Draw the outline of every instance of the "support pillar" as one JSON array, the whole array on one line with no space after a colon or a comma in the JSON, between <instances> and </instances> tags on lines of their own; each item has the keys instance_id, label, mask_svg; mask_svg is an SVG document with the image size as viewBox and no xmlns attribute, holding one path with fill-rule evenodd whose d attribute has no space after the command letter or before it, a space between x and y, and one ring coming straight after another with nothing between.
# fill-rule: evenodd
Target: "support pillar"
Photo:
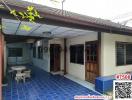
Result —
<instances>
[{"instance_id":1,"label":"support pillar","mask_svg":"<svg viewBox=\"0 0 132 100\"><path fill-rule=\"evenodd\" d=\"M66 42L66 38L64 38L64 75L68 73L67 72L66 65L67 67L66 62L66 55L67 51Z\"/></svg>"},{"instance_id":2,"label":"support pillar","mask_svg":"<svg viewBox=\"0 0 132 100\"><path fill-rule=\"evenodd\" d=\"M99 71L98 75L101 76L101 32L98 32L98 63Z\"/></svg>"}]
</instances>

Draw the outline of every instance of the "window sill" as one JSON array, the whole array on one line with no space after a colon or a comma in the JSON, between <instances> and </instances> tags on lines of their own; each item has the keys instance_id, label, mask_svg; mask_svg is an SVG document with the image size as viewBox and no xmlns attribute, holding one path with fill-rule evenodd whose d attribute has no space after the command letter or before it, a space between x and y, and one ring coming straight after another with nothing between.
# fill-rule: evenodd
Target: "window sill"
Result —
<instances>
[{"instance_id":1,"label":"window sill","mask_svg":"<svg viewBox=\"0 0 132 100\"><path fill-rule=\"evenodd\" d=\"M128 66L132 65L132 64L127 64L123 65L116 65L116 67Z\"/></svg>"}]
</instances>

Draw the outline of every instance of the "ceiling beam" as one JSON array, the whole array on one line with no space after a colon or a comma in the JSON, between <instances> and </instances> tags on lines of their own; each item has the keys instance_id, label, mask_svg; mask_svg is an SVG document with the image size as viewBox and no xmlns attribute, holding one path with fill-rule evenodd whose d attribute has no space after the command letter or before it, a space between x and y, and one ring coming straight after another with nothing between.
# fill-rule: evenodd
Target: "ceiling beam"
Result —
<instances>
[{"instance_id":1,"label":"ceiling beam","mask_svg":"<svg viewBox=\"0 0 132 100\"><path fill-rule=\"evenodd\" d=\"M44 24L42 24L37 27L27 35L31 36L31 34L42 26Z\"/></svg>"},{"instance_id":2,"label":"ceiling beam","mask_svg":"<svg viewBox=\"0 0 132 100\"><path fill-rule=\"evenodd\" d=\"M10 35L4 34L5 38L5 41L8 43L19 42L23 42L28 39L33 39L40 40L45 38L43 37L33 36L29 36L15 35Z\"/></svg>"},{"instance_id":3,"label":"ceiling beam","mask_svg":"<svg viewBox=\"0 0 132 100\"><path fill-rule=\"evenodd\" d=\"M23 21L20 21L15 33L14 33L16 36L19 29L22 22Z\"/></svg>"}]
</instances>

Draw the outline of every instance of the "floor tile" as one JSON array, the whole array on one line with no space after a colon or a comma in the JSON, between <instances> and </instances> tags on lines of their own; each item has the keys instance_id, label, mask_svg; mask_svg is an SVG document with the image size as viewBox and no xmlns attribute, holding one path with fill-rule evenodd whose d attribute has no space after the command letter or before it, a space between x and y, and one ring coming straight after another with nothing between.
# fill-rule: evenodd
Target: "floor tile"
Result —
<instances>
[{"instance_id":1,"label":"floor tile","mask_svg":"<svg viewBox=\"0 0 132 100\"><path fill-rule=\"evenodd\" d=\"M66 78L62 76L58 75L53 75L44 71L43 70L33 66L26 66L32 69L32 78L30 80L26 80L26 83L22 83L22 82L17 84L15 80L9 77L9 85L7 87L3 87L3 99L6 100L75 100L73 99L75 95L101 95L96 92L89 89L81 85Z\"/></svg>"}]
</instances>

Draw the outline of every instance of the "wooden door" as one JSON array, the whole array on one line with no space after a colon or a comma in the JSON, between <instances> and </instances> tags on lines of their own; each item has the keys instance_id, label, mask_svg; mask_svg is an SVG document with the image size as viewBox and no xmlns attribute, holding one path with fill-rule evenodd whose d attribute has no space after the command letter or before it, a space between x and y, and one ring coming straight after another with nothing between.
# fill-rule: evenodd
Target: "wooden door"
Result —
<instances>
[{"instance_id":1,"label":"wooden door","mask_svg":"<svg viewBox=\"0 0 132 100\"><path fill-rule=\"evenodd\" d=\"M92 83L96 82L95 81L95 78L99 75L99 71L98 60L98 45L97 41L92 41L90 42L86 42L85 47L85 77L86 81L88 81Z\"/></svg>"},{"instance_id":2,"label":"wooden door","mask_svg":"<svg viewBox=\"0 0 132 100\"><path fill-rule=\"evenodd\" d=\"M60 50L61 48L59 44L50 44L50 71L54 71L55 72L60 71Z\"/></svg>"}]
</instances>

